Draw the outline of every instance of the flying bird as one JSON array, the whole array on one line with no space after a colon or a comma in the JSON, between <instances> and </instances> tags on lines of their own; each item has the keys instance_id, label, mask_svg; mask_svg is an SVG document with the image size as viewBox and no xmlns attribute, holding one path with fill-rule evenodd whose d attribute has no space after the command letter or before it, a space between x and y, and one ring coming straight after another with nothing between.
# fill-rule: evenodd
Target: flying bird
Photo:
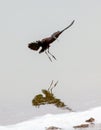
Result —
<instances>
[{"instance_id":1,"label":"flying bird","mask_svg":"<svg viewBox=\"0 0 101 130\"><path fill-rule=\"evenodd\" d=\"M54 33L49 37L45 38L41 40L35 41L37 42L32 42L28 44L28 48L29 48L35 51L39 50L40 46L41 48L42 49L38 52L40 53L45 52L48 57L50 60L51 62L52 60L49 55L49 54L56 60L55 56L51 54L49 50L50 46L50 44L52 44L60 35L62 33L67 29L73 25L74 21L75 20L73 20L70 25L63 29L64 30L58 31Z\"/></svg>"}]
</instances>

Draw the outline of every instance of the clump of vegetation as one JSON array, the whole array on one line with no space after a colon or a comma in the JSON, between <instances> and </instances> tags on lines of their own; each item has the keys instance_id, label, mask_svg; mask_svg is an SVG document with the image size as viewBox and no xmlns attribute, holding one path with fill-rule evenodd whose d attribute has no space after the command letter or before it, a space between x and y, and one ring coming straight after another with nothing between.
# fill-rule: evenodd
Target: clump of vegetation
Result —
<instances>
[{"instance_id":1,"label":"clump of vegetation","mask_svg":"<svg viewBox=\"0 0 101 130\"><path fill-rule=\"evenodd\" d=\"M53 104L57 107L60 108L64 108L70 110L68 111L72 111L72 109L71 109L64 104L66 103L62 102L59 98L56 98L52 91L55 86L56 88L56 86L58 82L56 82L53 86L52 88L53 81L52 80L50 87L49 86L48 90L44 89L40 90L42 91L42 94L39 94L34 97L32 101L33 106L39 107L41 105L49 104Z\"/></svg>"}]
</instances>

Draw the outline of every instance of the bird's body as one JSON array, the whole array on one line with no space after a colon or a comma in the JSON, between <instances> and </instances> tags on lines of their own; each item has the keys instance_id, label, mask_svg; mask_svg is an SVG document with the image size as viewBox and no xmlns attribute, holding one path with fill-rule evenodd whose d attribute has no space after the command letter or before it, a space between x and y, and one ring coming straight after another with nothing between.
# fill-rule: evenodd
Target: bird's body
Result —
<instances>
[{"instance_id":1,"label":"bird's body","mask_svg":"<svg viewBox=\"0 0 101 130\"><path fill-rule=\"evenodd\" d=\"M43 52L50 47L50 44L54 42L59 36L61 32L59 31L58 31L54 33L49 37L45 38L40 41L40 40L35 42L29 43L28 47L33 50L37 50L41 47L43 48L38 52L41 53Z\"/></svg>"},{"instance_id":2,"label":"bird's body","mask_svg":"<svg viewBox=\"0 0 101 130\"><path fill-rule=\"evenodd\" d=\"M50 44L52 44L60 35L60 34L73 25L74 21L74 19L71 24L61 31L58 31L54 33L49 37L45 38L41 40L37 40L39 41L29 43L28 46L29 48L36 51L41 47L41 50L38 52L41 53L47 50L48 48L48 53L52 55L54 59L56 59L49 51ZM49 56L48 56L50 60L51 60ZM48 55L46 52L45 53Z\"/></svg>"}]
</instances>

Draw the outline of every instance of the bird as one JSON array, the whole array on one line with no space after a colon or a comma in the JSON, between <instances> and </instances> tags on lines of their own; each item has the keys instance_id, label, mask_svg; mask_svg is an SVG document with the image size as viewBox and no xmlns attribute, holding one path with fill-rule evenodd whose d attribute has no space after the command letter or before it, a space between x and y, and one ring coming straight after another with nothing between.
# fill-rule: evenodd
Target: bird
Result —
<instances>
[{"instance_id":1,"label":"bird","mask_svg":"<svg viewBox=\"0 0 101 130\"><path fill-rule=\"evenodd\" d=\"M30 50L38 51L41 46L41 51L40 49L39 54L45 52L48 57L50 60L51 62L52 60L49 55L51 55L56 61L56 57L50 53L49 48L50 48L50 44L52 44L60 35L61 34L66 30L72 26L75 20L73 20L70 25L63 29L64 30L58 31L54 33L49 37L47 37L41 40L39 40L35 42L34 41L29 43L28 44L28 48L32 49Z\"/></svg>"}]
</instances>

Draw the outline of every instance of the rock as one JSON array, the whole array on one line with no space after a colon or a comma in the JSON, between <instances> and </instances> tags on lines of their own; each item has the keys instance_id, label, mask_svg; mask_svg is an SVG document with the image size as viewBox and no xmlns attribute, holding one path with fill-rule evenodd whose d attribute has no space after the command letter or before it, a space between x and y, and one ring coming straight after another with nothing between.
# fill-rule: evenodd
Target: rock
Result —
<instances>
[{"instance_id":1,"label":"rock","mask_svg":"<svg viewBox=\"0 0 101 130\"><path fill-rule=\"evenodd\" d=\"M47 130L61 130L61 128L52 126L51 126L47 128L45 129Z\"/></svg>"},{"instance_id":2,"label":"rock","mask_svg":"<svg viewBox=\"0 0 101 130\"><path fill-rule=\"evenodd\" d=\"M95 119L91 117L92 118L90 118L84 122L92 123L96 120Z\"/></svg>"},{"instance_id":3,"label":"rock","mask_svg":"<svg viewBox=\"0 0 101 130\"><path fill-rule=\"evenodd\" d=\"M89 124L80 124L82 125L73 126L73 128L76 128L74 129L79 128L85 128L89 127Z\"/></svg>"}]
</instances>

